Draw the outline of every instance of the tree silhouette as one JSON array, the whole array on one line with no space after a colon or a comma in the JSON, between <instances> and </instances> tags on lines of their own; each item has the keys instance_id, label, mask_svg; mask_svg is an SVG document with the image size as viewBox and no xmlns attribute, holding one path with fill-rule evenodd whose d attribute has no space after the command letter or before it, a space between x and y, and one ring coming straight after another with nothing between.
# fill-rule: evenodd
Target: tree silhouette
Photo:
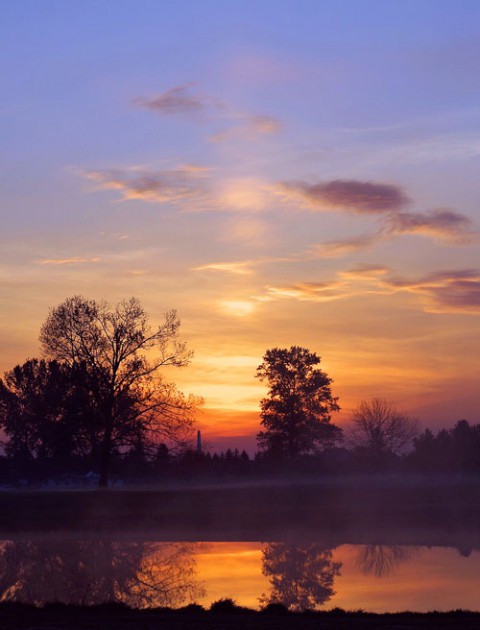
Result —
<instances>
[{"instance_id":1,"label":"tree silhouette","mask_svg":"<svg viewBox=\"0 0 480 630\"><path fill-rule=\"evenodd\" d=\"M274 455L292 458L304 454L318 451L322 446L331 445L342 436L341 430L331 423L331 412L339 410L337 398L333 397L330 386L333 381L323 371L315 367L320 363L320 357L305 348L293 346L289 349L273 348L265 353L262 364L258 367L256 376L262 381L267 381L269 388L268 397L261 400L261 423L265 429L256 435L260 448Z\"/></svg>"},{"instance_id":2,"label":"tree silhouette","mask_svg":"<svg viewBox=\"0 0 480 630\"><path fill-rule=\"evenodd\" d=\"M93 417L94 413L88 393L82 386L83 377L79 368L73 369L66 365L53 361L31 359L4 374L4 380L0 379L0 425L8 439L5 445L6 454L15 462L35 461L45 466L48 462L58 467L67 462L72 455L80 455L92 450L86 444L91 426L95 423Z\"/></svg>"},{"instance_id":3,"label":"tree silhouette","mask_svg":"<svg viewBox=\"0 0 480 630\"><path fill-rule=\"evenodd\" d=\"M262 570L263 574L270 578L272 589L269 595L262 595L261 602L265 605L279 602L291 610L298 611L313 609L326 603L335 593L333 586L335 577L340 574L341 563L332 561L332 550L317 543L298 545L287 543L269 543L263 551Z\"/></svg>"},{"instance_id":4,"label":"tree silhouette","mask_svg":"<svg viewBox=\"0 0 480 630\"><path fill-rule=\"evenodd\" d=\"M123 602L133 607L175 606L194 601L203 595L203 589L196 579L195 570L194 543L160 543L96 541L58 541L49 539L30 541L4 541L0 548L0 600L42 605L48 602L61 602L66 604L93 605L111 602Z\"/></svg>"},{"instance_id":5,"label":"tree silhouette","mask_svg":"<svg viewBox=\"0 0 480 630\"><path fill-rule=\"evenodd\" d=\"M40 338L45 355L71 367L82 366L86 377L85 384L100 422L99 426L100 486L108 485L111 455L114 448L137 443L150 433L169 438L176 438L191 427L191 414L197 401L192 398L185 399L173 385L162 382L158 376L160 368L167 366L185 366L192 355L178 339L178 330L180 323L175 311L168 312L162 325L155 330L150 329L147 315L137 299L124 300L112 308L106 303L74 296L51 310L47 319L41 329Z\"/></svg>"},{"instance_id":6,"label":"tree silhouette","mask_svg":"<svg viewBox=\"0 0 480 630\"><path fill-rule=\"evenodd\" d=\"M451 429L441 429L435 436L431 430L427 429L414 440L414 450L409 456L409 462L415 469L426 472L453 472L467 474L476 472L480 470L480 425L471 425L465 420L459 420Z\"/></svg>"},{"instance_id":7,"label":"tree silhouette","mask_svg":"<svg viewBox=\"0 0 480 630\"><path fill-rule=\"evenodd\" d=\"M396 408L394 404L384 399L374 398L370 401L362 401L358 407L352 412L349 439L352 444L363 451L373 465L382 465L390 456L402 454L412 443L419 430L417 421Z\"/></svg>"},{"instance_id":8,"label":"tree silhouette","mask_svg":"<svg viewBox=\"0 0 480 630\"><path fill-rule=\"evenodd\" d=\"M394 573L400 565L406 563L412 559L418 552L415 547L400 545L364 545L359 548L357 559L357 564L365 575L373 575L376 577L385 577Z\"/></svg>"}]
</instances>

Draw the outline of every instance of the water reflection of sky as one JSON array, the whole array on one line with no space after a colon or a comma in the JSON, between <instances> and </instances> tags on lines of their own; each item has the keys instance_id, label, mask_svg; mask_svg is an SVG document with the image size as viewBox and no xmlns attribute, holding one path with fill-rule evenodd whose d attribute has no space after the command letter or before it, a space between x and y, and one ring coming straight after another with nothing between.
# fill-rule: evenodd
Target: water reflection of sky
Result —
<instances>
[{"instance_id":1,"label":"water reflection of sky","mask_svg":"<svg viewBox=\"0 0 480 630\"><path fill-rule=\"evenodd\" d=\"M340 607L346 609L361 609L379 612L405 610L417 611L463 609L479 610L478 597L480 586L480 552L472 551L467 557L454 548L383 545L341 545L331 549L321 543L272 542L243 542L173 543L136 541L76 541L45 538L41 539L0 542L0 599L40 604L52 600L81 604L92 604L115 599L133 606L181 606L195 601L206 606L221 598L231 598L241 605L256 607L273 602L282 602L292 609Z\"/></svg>"},{"instance_id":2,"label":"water reflection of sky","mask_svg":"<svg viewBox=\"0 0 480 630\"><path fill-rule=\"evenodd\" d=\"M480 568L480 552L474 552L468 557L461 556L457 549L438 547L402 547L412 553L411 557L394 565L390 571L378 576L373 572L366 575L364 569L358 561L363 546L342 545L334 553L335 558L342 563L342 571L336 583L337 594L329 604L347 609L363 609L377 612L405 610L425 611L434 610L450 610L459 608L479 610Z\"/></svg>"},{"instance_id":3,"label":"water reflection of sky","mask_svg":"<svg viewBox=\"0 0 480 630\"><path fill-rule=\"evenodd\" d=\"M335 593L323 606L328 609L336 606L346 609L361 609L378 612L391 612L401 610L413 610L417 611L463 609L479 610L478 594L480 589L480 552L474 552L468 557L461 556L457 549L438 547L351 545L342 545L332 551L332 562L340 564L339 574L335 576L333 588ZM239 604L258 608L260 595L271 592L271 577L261 573L266 545L261 543L210 543L205 551L197 555L198 574L205 582L206 596L200 602L205 605L222 597L234 597ZM365 562L366 550L369 555L370 564Z\"/></svg>"}]
</instances>

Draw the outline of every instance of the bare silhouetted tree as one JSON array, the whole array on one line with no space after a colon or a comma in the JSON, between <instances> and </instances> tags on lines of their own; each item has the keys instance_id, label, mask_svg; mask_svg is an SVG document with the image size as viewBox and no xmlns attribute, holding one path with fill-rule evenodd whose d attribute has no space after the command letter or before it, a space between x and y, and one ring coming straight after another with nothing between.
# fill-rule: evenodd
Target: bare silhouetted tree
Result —
<instances>
[{"instance_id":1,"label":"bare silhouetted tree","mask_svg":"<svg viewBox=\"0 0 480 630\"><path fill-rule=\"evenodd\" d=\"M375 461L381 461L385 456L401 454L409 448L419 431L418 421L407 414L398 410L394 404L384 399L374 398L370 401L362 401L358 407L352 412L349 440L355 447L362 449Z\"/></svg>"},{"instance_id":2,"label":"bare silhouetted tree","mask_svg":"<svg viewBox=\"0 0 480 630\"><path fill-rule=\"evenodd\" d=\"M105 302L74 296L51 310L47 319L41 329L40 338L45 355L71 367L83 366L86 376L85 385L100 419L100 486L106 486L108 482L112 449L137 442L148 433L176 439L191 427L193 410L198 401L191 397L186 399L173 385L162 382L158 371L165 366L185 366L192 355L178 338L179 320L175 311L166 312L164 323L156 329L150 329L147 315L138 300L133 298L121 302L112 308Z\"/></svg>"},{"instance_id":3,"label":"bare silhouetted tree","mask_svg":"<svg viewBox=\"0 0 480 630\"><path fill-rule=\"evenodd\" d=\"M194 601L203 595L204 591L196 576L195 550L197 543L116 542L108 540L59 540L49 538L37 540L5 541L0 548L0 601L12 601L40 605L51 602L80 605L95 605L114 602L123 602L130 606L141 608L147 607L174 606Z\"/></svg>"},{"instance_id":4,"label":"bare silhouetted tree","mask_svg":"<svg viewBox=\"0 0 480 630\"><path fill-rule=\"evenodd\" d=\"M384 577L394 574L397 569L403 564L409 562L418 552L417 548L412 546L396 545L375 545L362 545L358 551L357 560L357 564L365 575L373 575L376 577Z\"/></svg>"}]
</instances>

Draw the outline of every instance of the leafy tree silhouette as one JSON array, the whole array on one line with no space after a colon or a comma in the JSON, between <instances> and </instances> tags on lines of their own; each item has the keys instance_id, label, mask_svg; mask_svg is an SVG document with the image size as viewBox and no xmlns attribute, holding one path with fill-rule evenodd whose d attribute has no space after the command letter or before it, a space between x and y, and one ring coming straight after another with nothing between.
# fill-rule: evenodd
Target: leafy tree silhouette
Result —
<instances>
[{"instance_id":1,"label":"leafy tree silhouette","mask_svg":"<svg viewBox=\"0 0 480 630\"><path fill-rule=\"evenodd\" d=\"M320 362L320 357L305 348L293 346L288 349L273 348L266 352L256 374L259 379L268 383L269 389L268 396L261 400L261 423L265 429L256 436L260 449L277 456L292 458L308 453L316 452L323 446L330 446L343 435L341 429L331 423L331 413L339 410L338 399L332 396L331 387L332 379L324 372L316 367Z\"/></svg>"},{"instance_id":2,"label":"leafy tree silhouette","mask_svg":"<svg viewBox=\"0 0 480 630\"><path fill-rule=\"evenodd\" d=\"M82 366L71 367L56 361L31 359L4 374L4 379L0 379L0 425L8 439L5 443L5 451L15 464L22 469L22 463L37 464L35 468L38 475L63 471L71 461L71 457L90 454L95 450L96 438L96 412L92 405L88 391L83 386L85 376Z\"/></svg>"},{"instance_id":3,"label":"leafy tree silhouette","mask_svg":"<svg viewBox=\"0 0 480 630\"><path fill-rule=\"evenodd\" d=\"M299 545L287 543L269 543L263 551L262 570L263 574L270 578L272 589L269 595L263 595L260 601L263 605L276 604L281 604L294 611L300 611L314 609L324 604L335 594L334 588L334 580L340 573L341 563L333 561L331 549L317 543Z\"/></svg>"}]
</instances>

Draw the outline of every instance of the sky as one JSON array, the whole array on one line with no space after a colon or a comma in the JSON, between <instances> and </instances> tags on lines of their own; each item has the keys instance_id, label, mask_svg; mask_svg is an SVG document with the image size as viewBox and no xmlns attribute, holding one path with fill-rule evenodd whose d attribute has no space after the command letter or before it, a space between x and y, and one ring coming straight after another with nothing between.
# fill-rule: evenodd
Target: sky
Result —
<instances>
[{"instance_id":1,"label":"sky","mask_svg":"<svg viewBox=\"0 0 480 630\"><path fill-rule=\"evenodd\" d=\"M177 0L124 0L68 2L61 0L0 0L0 67L2 79L0 167L0 373L40 353L37 334L50 309L74 294L115 303L135 295L157 325L170 308L179 310L182 337L195 352L191 366L167 374L184 391L205 398L199 420L205 442L213 446L253 446L259 427L259 401L267 391L254 375L266 349L302 345L319 355L343 410L333 418L342 427L360 401L382 396L436 430L462 418L479 423L480 289L479 223L480 205L480 3L476 0L281 0Z\"/></svg>"}]
</instances>

